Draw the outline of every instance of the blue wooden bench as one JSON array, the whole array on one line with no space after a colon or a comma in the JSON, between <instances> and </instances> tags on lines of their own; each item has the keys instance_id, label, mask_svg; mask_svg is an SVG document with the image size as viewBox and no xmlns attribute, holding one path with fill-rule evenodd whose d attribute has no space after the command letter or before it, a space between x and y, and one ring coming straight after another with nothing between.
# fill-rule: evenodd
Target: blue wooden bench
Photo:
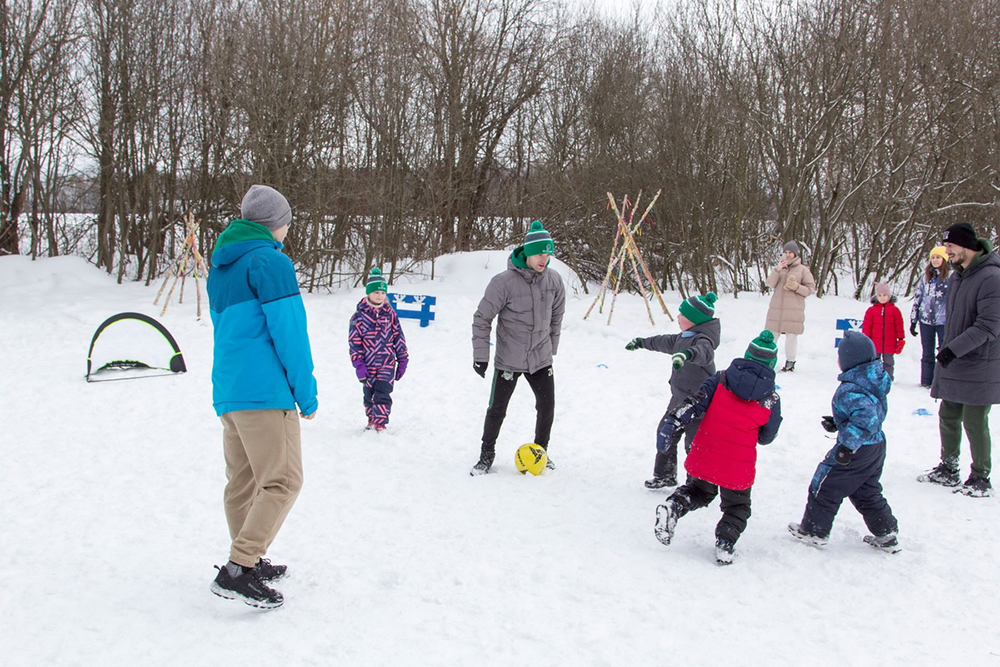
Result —
<instances>
[{"instance_id":1,"label":"blue wooden bench","mask_svg":"<svg viewBox=\"0 0 1000 667\"><path fill-rule=\"evenodd\" d=\"M842 318L836 320L836 327L838 331L843 331L845 332L854 330L857 331L861 331L863 320L852 318ZM839 336L835 340L835 347L838 347L843 337Z\"/></svg>"},{"instance_id":2,"label":"blue wooden bench","mask_svg":"<svg viewBox=\"0 0 1000 667\"><path fill-rule=\"evenodd\" d=\"M429 326L430 322L435 319L435 313L431 311L436 302L436 297L425 295L406 295L394 293L388 293L388 297L391 305L400 318L404 318L419 319L421 328ZM416 307L406 308L404 304L412 304Z\"/></svg>"}]
</instances>

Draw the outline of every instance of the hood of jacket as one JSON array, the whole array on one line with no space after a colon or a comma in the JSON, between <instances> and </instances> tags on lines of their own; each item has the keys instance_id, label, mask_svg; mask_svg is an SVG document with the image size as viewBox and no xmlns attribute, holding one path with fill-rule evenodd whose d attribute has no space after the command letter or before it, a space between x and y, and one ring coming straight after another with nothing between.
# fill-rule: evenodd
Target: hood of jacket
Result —
<instances>
[{"instance_id":1,"label":"hood of jacket","mask_svg":"<svg viewBox=\"0 0 1000 667\"><path fill-rule=\"evenodd\" d=\"M692 333L704 335L711 341L713 348L718 348L721 338L721 324L719 318L714 318L706 322L692 327L687 331Z\"/></svg>"},{"instance_id":2,"label":"hood of jacket","mask_svg":"<svg viewBox=\"0 0 1000 667\"><path fill-rule=\"evenodd\" d=\"M275 240L273 234L264 225L236 218L220 235L211 256L211 262L213 266L224 266L233 263L252 250L263 247L269 247L279 250L284 246Z\"/></svg>"},{"instance_id":3,"label":"hood of jacket","mask_svg":"<svg viewBox=\"0 0 1000 667\"><path fill-rule=\"evenodd\" d=\"M962 275L975 269L984 264L1000 264L1000 260L992 253L994 249L991 241L983 238L977 238L982 249L974 255L972 260L966 269L960 265L952 265L954 270Z\"/></svg>"},{"instance_id":4,"label":"hood of jacket","mask_svg":"<svg viewBox=\"0 0 1000 667\"><path fill-rule=\"evenodd\" d=\"M774 370L756 361L743 358L735 358L725 372L725 386L738 397L744 400L757 401L764 399L775 391L775 374Z\"/></svg>"},{"instance_id":5,"label":"hood of jacket","mask_svg":"<svg viewBox=\"0 0 1000 667\"><path fill-rule=\"evenodd\" d=\"M881 360L876 360L863 363L839 374L838 381L856 385L866 393L878 396L885 396L890 391L892 382L888 374L884 370Z\"/></svg>"}]
</instances>

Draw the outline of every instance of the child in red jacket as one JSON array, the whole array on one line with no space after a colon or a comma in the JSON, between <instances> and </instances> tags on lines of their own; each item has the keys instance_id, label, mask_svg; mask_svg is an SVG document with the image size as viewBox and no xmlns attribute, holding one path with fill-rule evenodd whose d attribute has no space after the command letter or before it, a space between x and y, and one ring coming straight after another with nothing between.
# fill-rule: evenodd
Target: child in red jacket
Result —
<instances>
[{"instance_id":1,"label":"child in red jacket","mask_svg":"<svg viewBox=\"0 0 1000 667\"><path fill-rule=\"evenodd\" d=\"M876 352L883 363L884 369L892 380L894 377L894 356L901 353L905 343L903 319L901 312L895 304L897 298L892 295L888 284L882 282L875 284L875 293L871 301L873 305L867 310L863 321L862 332L874 341Z\"/></svg>"},{"instance_id":2,"label":"child in red jacket","mask_svg":"<svg viewBox=\"0 0 1000 667\"><path fill-rule=\"evenodd\" d=\"M726 370L718 372L706 380L697 394L686 399L683 404L664 419L657 447L675 445L686 425L694 419L702 418L685 463L689 478L656 511L655 536L664 545L670 545L678 519L693 510L705 507L720 495L723 515L715 528L717 564L724 565L732 564L735 544L745 529L751 513L751 488L755 479L756 445L773 442L781 421L780 400L774 386L777 349L773 334L765 330L751 342L743 358L736 358Z\"/></svg>"}]
</instances>

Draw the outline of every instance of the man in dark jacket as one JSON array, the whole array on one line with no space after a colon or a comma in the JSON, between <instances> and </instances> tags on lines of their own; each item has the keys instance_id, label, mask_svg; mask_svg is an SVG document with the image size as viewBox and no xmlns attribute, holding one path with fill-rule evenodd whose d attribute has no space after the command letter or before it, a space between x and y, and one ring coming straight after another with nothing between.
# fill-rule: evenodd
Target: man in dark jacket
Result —
<instances>
[{"instance_id":1,"label":"man in dark jacket","mask_svg":"<svg viewBox=\"0 0 1000 667\"><path fill-rule=\"evenodd\" d=\"M940 399L939 426L941 441L941 463L933 469L918 477L918 481L957 487L960 483L959 462L962 428L968 436L972 460L971 473L966 482L955 491L974 497L993 495L989 477L991 466L991 441L988 418L991 405L1000 402L1000 261L990 241L978 237L969 223L958 223L948 228L943 235L945 248L954 270L949 279L943 344L937 356L937 365L930 396Z\"/></svg>"},{"instance_id":2,"label":"man in dark jacket","mask_svg":"<svg viewBox=\"0 0 1000 667\"><path fill-rule=\"evenodd\" d=\"M565 290L561 277L547 266L554 252L553 240L540 221L534 221L526 235L524 244L514 249L508 260L507 269L492 279L474 315L472 333L475 372L485 379L490 353L490 341L493 319L497 319L496 341L490 402L485 419L480 458L469 474L475 476L489 473L495 456L495 446L517 379L524 375L535 395L536 407L535 443L547 451L554 414L554 383L552 360L557 351L565 305ZM552 459L548 457L546 468L554 469Z\"/></svg>"}]
</instances>

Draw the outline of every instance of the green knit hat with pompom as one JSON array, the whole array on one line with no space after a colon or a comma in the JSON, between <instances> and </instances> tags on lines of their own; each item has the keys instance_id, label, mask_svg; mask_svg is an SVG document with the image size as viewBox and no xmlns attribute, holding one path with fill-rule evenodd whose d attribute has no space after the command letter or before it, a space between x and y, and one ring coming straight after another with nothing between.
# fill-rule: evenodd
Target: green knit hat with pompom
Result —
<instances>
[{"instance_id":1,"label":"green knit hat with pompom","mask_svg":"<svg viewBox=\"0 0 1000 667\"><path fill-rule=\"evenodd\" d=\"M525 236L523 247L525 256L544 254L554 255L554 243L550 234L544 228L540 221L534 220Z\"/></svg>"},{"instance_id":2,"label":"green knit hat with pompom","mask_svg":"<svg viewBox=\"0 0 1000 667\"><path fill-rule=\"evenodd\" d=\"M704 295L698 295L692 296L682 302L679 308L679 313L696 325L704 324L715 317L715 310L714 305L717 300L717 294L710 292Z\"/></svg>"},{"instance_id":3,"label":"green knit hat with pompom","mask_svg":"<svg viewBox=\"0 0 1000 667\"><path fill-rule=\"evenodd\" d=\"M764 330L750 343L744 356L744 358L759 362L767 366L772 369L775 368L777 359L777 346L772 332L768 330Z\"/></svg>"},{"instance_id":4,"label":"green knit hat with pompom","mask_svg":"<svg viewBox=\"0 0 1000 667\"><path fill-rule=\"evenodd\" d=\"M365 290L367 295L377 291L388 292L388 284L381 271L379 268L372 268L368 276Z\"/></svg>"}]
</instances>

